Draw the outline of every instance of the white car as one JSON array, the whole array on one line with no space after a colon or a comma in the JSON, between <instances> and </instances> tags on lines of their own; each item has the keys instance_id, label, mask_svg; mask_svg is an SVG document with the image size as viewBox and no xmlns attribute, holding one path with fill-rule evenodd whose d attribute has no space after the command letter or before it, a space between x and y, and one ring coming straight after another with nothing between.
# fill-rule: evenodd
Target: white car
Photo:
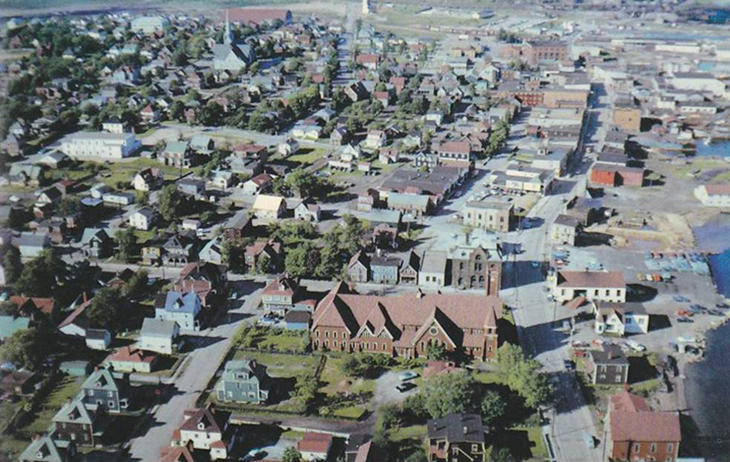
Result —
<instances>
[{"instance_id":1,"label":"white car","mask_svg":"<svg viewBox=\"0 0 730 462\"><path fill-rule=\"evenodd\" d=\"M626 343L628 347L635 351L639 352L643 352L646 351L646 346L637 342L632 340L628 340Z\"/></svg>"}]
</instances>

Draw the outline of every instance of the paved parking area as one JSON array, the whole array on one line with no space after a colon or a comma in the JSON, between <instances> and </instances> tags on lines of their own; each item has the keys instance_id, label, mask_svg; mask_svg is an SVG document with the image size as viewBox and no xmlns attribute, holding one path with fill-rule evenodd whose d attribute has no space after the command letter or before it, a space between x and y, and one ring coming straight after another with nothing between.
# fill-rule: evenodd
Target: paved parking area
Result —
<instances>
[{"instance_id":1,"label":"paved parking area","mask_svg":"<svg viewBox=\"0 0 730 462\"><path fill-rule=\"evenodd\" d=\"M399 375L405 371L388 371L379 377L376 381L376 390L374 398L374 404L376 408L384 404L393 404L402 402L407 397L417 393L420 387L415 387L405 392L400 392L395 387L401 383Z\"/></svg>"}]
</instances>

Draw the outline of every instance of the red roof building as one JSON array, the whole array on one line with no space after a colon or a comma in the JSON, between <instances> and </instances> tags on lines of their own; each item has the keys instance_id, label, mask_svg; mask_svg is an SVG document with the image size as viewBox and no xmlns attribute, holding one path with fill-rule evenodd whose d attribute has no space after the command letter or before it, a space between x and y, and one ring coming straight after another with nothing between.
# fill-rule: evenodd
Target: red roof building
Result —
<instances>
[{"instance_id":1,"label":"red roof building","mask_svg":"<svg viewBox=\"0 0 730 462\"><path fill-rule=\"evenodd\" d=\"M331 448L333 439L332 435L320 433L307 432L302 439L297 442L297 450L301 453L304 460L313 460L318 459L325 460L327 457Z\"/></svg>"},{"instance_id":2,"label":"red roof building","mask_svg":"<svg viewBox=\"0 0 730 462\"><path fill-rule=\"evenodd\" d=\"M461 294L425 294L420 291L414 293L392 296L361 295L346 287L344 283L338 283L320 302L314 311L310 337L313 349L327 349L335 351L380 353L409 358L425 356L429 345L440 345L450 351L461 350L466 354L481 359L495 356L498 345L497 321L502 313L502 302L499 297Z\"/></svg>"},{"instance_id":3,"label":"red roof building","mask_svg":"<svg viewBox=\"0 0 730 462\"><path fill-rule=\"evenodd\" d=\"M679 416L677 412L665 412L651 411L645 399L631 394L625 390L610 398L609 409L607 418L609 431L607 442L607 452L611 460L651 460L672 462L677 459L681 440L681 432Z\"/></svg>"}]
</instances>

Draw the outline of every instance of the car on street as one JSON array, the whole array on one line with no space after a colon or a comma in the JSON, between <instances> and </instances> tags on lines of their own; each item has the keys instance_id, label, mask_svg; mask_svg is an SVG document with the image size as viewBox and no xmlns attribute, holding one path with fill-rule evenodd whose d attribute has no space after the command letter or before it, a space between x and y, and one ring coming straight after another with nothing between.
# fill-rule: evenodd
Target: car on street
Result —
<instances>
[{"instance_id":1,"label":"car on street","mask_svg":"<svg viewBox=\"0 0 730 462\"><path fill-rule=\"evenodd\" d=\"M628 340L626 343L628 347L635 351L640 352L646 351L646 346L637 342L632 340Z\"/></svg>"},{"instance_id":2,"label":"car on street","mask_svg":"<svg viewBox=\"0 0 730 462\"><path fill-rule=\"evenodd\" d=\"M416 388L416 384L412 382L402 382L396 386L396 390L397 390L402 393L406 392L414 388Z\"/></svg>"},{"instance_id":3,"label":"car on street","mask_svg":"<svg viewBox=\"0 0 730 462\"><path fill-rule=\"evenodd\" d=\"M686 317L679 317L678 319L677 317L677 322L684 323L693 323L694 321L693 319Z\"/></svg>"}]
</instances>

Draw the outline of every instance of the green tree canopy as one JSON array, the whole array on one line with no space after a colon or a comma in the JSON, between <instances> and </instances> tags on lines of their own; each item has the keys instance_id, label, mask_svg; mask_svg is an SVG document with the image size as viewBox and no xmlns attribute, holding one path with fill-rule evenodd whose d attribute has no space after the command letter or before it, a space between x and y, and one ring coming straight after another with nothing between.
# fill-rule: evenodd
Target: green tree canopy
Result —
<instances>
[{"instance_id":1,"label":"green tree canopy","mask_svg":"<svg viewBox=\"0 0 730 462\"><path fill-rule=\"evenodd\" d=\"M41 365L43 361L53 350L53 333L41 328L33 327L26 329L14 332L5 342L0 348L0 357L14 364L19 364L31 370L37 369Z\"/></svg>"},{"instance_id":2,"label":"green tree canopy","mask_svg":"<svg viewBox=\"0 0 730 462\"><path fill-rule=\"evenodd\" d=\"M121 295L118 290L110 288L102 288L95 295L86 311L87 318L91 326L97 328L103 328L115 331L122 325L122 300Z\"/></svg>"},{"instance_id":3,"label":"green tree canopy","mask_svg":"<svg viewBox=\"0 0 730 462\"><path fill-rule=\"evenodd\" d=\"M28 262L24 266L16 283L16 287L20 292L28 295L44 297L51 296L59 286L59 281L63 280L67 275L67 265L56 254L49 250L43 250L39 256Z\"/></svg>"},{"instance_id":4,"label":"green tree canopy","mask_svg":"<svg viewBox=\"0 0 730 462\"><path fill-rule=\"evenodd\" d=\"M466 372L457 372L449 374L441 375L431 378L426 382L422 391L424 395L425 405L426 410L432 418L439 418L452 413L465 412L472 412L477 409L478 397L478 384L474 378Z\"/></svg>"}]
</instances>

